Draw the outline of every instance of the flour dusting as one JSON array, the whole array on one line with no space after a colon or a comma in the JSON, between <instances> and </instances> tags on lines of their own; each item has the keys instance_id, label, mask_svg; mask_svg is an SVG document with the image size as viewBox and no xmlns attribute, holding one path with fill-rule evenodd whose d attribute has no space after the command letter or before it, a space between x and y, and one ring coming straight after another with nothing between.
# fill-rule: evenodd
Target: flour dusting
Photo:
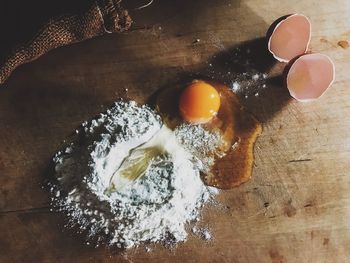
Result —
<instances>
[{"instance_id":1,"label":"flour dusting","mask_svg":"<svg viewBox=\"0 0 350 263\"><path fill-rule=\"evenodd\" d=\"M260 96L259 92L267 87L268 80L272 77L267 74L269 69L264 67L265 65L261 65L261 61L269 61L269 55L261 51L261 46L265 44L259 40L258 41L248 42L232 49L225 48L225 47L221 45L220 52L212 57L207 63L207 65L203 71L208 78L224 83L231 88L232 91L237 94L242 99L247 99ZM212 40L212 36L209 35L210 42L214 43ZM220 38L215 41L220 43Z\"/></svg>"},{"instance_id":2,"label":"flour dusting","mask_svg":"<svg viewBox=\"0 0 350 263\"><path fill-rule=\"evenodd\" d=\"M63 151L57 153L54 158L55 170L55 182L51 184L52 203L56 209L67 214L68 221L67 226L77 228L87 236L87 242L98 244L104 243L128 248L136 246L144 242L175 243L186 240L188 234L185 229L186 225L190 222L198 219L201 207L218 191L204 185L199 176L200 171L193 159L194 151L188 154L174 156L165 154L154 158L143 176L129 184L121 190L110 194L104 193L109 185L111 177L128 155L132 149L150 140L162 127L161 118L147 106L139 106L134 102L119 101L109 110L92 121L83 123L82 128L77 131L77 139ZM180 143L184 143L184 150L189 148L188 142L199 143L201 139L208 144L204 146L204 152L213 150L216 146L214 142L219 140L218 136L194 127L179 127L176 133ZM192 129L192 138L184 138L184 132ZM208 143L207 139L213 139L213 144Z\"/></svg>"},{"instance_id":3,"label":"flour dusting","mask_svg":"<svg viewBox=\"0 0 350 263\"><path fill-rule=\"evenodd\" d=\"M175 133L179 141L187 151L191 153L194 159L195 164L197 164L198 169L204 172L208 172L215 161L215 157L218 153L218 149L219 149L223 141L220 132L214 132L210 133L201 126L197 125L183 124L175 129Z\"/></svg>"}]
</instances>

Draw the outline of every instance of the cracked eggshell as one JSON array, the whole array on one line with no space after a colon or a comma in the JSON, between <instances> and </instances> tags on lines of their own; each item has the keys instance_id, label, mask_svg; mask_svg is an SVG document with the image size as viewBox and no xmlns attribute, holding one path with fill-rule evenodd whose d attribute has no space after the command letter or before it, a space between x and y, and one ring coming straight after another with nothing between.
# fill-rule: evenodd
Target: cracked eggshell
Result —
<instances>
[{"instance_id":1,"label":"cracked eggshell","mask_svg":"<svg viewBox=\"0 0 350 263\"><path fill-rule=\"evenodd\" d=\"M267 36L269 40L268 41L268 49L277 60L281 62L288 62L294 58L306 52L311 38L311 24L309 20L305 15L299 14L294 14L290 15L284 16L275 21L271 26Z\"/></svg>"},{"instance_id":2,"label":"cracked eggshell","mask_svg":"<svg viewBox=\"0 0 350 263\"><path fill-rule=\"evenodd\" d=\"M297 100L304 102L314 100L318 98L323 95L325 91L329 88L334 81L335 77L335 68L334 64L331 59L327 56L322 54L314 53L316 54L306 54L301 56L294 61L291 66L287 74L287 87L289 91L291 96Z\"/></svg>"}]
</instances>

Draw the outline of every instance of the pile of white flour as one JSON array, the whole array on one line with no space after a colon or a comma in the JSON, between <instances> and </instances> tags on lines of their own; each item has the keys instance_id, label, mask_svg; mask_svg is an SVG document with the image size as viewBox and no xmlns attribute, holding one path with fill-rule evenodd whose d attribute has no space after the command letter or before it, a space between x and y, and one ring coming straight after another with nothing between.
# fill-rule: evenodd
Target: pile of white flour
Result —
<instances>
[{"instance_id":1,"label":"pile of white flour","mask_svg":"<svg viewBox=\"0 0 350 263\"><path fill-rule=\"evenodd\" d=\"M130 150L147 141L161 128L162 124L160 117L152 110L146 106L139 106L134 102L128 102L120 101L104 114L88 123L83 123L82 128L77 131L77 139L62 152L58 152L54 158L55 170L55 182L51 184L52 203L57 210L67 213L69 227L77 228L88 236L87 241L97 244L104 243L129 248L144 242L174 243L186 240L187 234L185 228L188 222L198 219L200 209L216 190L206 186L201 181L198 168L191 159L185 156L175 159L170 156L160 156L154 159L144 176L128 185L120 191L107 195L105 191L109 185L111 177L128 155ZM189 146L191 141L200 140L207 132L200 128L196 128L197 132L189 136L189 125L177 129L176 133L179 137L182 144ZM205 151L213 151L217 145L213 143L205 146Z\"/></svg>"}]
</instances>

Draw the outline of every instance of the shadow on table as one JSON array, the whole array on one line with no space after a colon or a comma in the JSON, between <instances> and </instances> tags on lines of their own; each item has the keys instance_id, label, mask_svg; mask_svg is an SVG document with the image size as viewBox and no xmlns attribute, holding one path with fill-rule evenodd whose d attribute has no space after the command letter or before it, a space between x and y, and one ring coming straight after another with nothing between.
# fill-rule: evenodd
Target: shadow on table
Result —
<instances>
[{"instance_id":1,"label":"shadow on table","mask_svg":"<svg viewBox=\"0 0 350 263\"><path fill-rule=\"evenodd\" d=\"M156 99L161 92L169 87L178 86L184 87L194 79L200 79L216 81L223 83L234 90L236 85L236 92L243 106L254 115L263 123L269 120L287 104L291 99L284 82L283 69L278 69L277 75L269 77L268 72L276 65L276 61L268 51L265 37L257 39L248 41L226 50L226 49L214 55L208 62L206 66L195 72L185 72L159 89L150 97L149 102L152 106L156 104Z\"/></svg>"}]
</instances>

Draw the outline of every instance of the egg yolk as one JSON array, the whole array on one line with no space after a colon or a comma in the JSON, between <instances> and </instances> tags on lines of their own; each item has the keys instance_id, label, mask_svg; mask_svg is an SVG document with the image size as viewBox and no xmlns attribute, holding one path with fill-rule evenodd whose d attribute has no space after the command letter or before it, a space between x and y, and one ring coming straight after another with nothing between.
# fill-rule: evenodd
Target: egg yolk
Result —
<instances>
[{"instance_id":1,"label":"egg yolk","mask_svg":"<svg viewBox=\"0 0 350 263\"><path fill-rule=\"evenodd\" d=\"M214 87L207 83L203 81L194 81L183 91L180 97L179 106L180 113L183 119L191 123L199 124L208 122L216 115L219 109L220 105L220 95Z\"/></svg>"}]
</instances>

